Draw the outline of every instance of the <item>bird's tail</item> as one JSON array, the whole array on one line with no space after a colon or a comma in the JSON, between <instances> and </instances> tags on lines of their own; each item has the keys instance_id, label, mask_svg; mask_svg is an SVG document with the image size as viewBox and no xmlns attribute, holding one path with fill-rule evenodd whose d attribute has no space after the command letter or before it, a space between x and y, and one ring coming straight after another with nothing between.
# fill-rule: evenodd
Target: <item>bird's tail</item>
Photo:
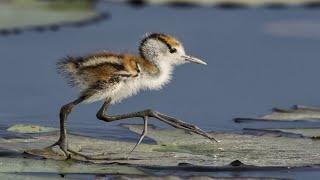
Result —
<instances>
[{"instance_id":1,"label":"bird's tail","mask_svg":"<svg viewBox=\"0 0 320 180\"><path fill-rule=\"evenodd\" d=\"M62 59L57 62L57 69L59 74L60 74L67 79L68 83L73 87L75 86L79 86L79 80L77 75L79 68L79 63L78 58L73 57L69 56L66 57Z\"/></svg>"},{"instance_id":2,"label":"bird's tail","mask_svg":"<svg viewBox=\"0 0 320 180\"><path fill-rule=\"evenodd\" d=\"M72 56L68 56L62 59L57 62L57 68L59 73L76 73L77 71L77 58L71 57Z\"/></svg>"}]
</instances>

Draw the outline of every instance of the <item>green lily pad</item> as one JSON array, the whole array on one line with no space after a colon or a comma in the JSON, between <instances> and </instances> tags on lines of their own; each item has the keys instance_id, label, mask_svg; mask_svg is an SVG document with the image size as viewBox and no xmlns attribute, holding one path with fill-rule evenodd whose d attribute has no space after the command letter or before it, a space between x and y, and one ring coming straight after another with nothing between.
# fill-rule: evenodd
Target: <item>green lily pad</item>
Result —
<instances>
[{"instance_id":1,"label":"green lily pad","mask_svg":"<svg viewBox=\"0 0 320 180\"><path fill-rule=\"evenodd\" d=\"M14 125L8 128L7 131L21 133L38 133L49 132L55 131L59 130L55 128L41 126L37 125L27 124L17 124L15 125Z\"/></svg>"},{"instance_id":2,"label":"green lily pad","mask_svg":"<svg viewBox=\"0 0 320 180\"><path fill-rule=\"evenodd\" d=\"M192 164L198 166L208 166L213 167L224 166L235 160L239 160L245 164L261 167L267 167L271 166L278 167L296 167L319 164L320 160L320 142L305 138L297 138L266 136L259 136L230 133L222 133L215 132L210 134L220 141L219 143L213 143L202 137L197 135L184 133L184 131L172 129L161 129L149 127L148 132L148 137L154 139L158 144L146 144L142 143L132 154L128 154L133 147L135 143L118 141L104 140L74 135L68 135L70 148L91 157L91 159L87 159L82 156L76 155L72 157L80 162L89 162L98 164L113 163L130 164L136 166L176 166L182 163ZM58 140L58 135L50 133L36 136L30 139L0 139L0 148L18 152L24 152L49 159L61 160L65 159L57 148L50 150L43 148ZM126 125L132 131L138 133L142 132L142 126L138 125Z\"/></svg>"},{"instance_id":3,"label":"green lily pad","mask_svg":"<svg viewBox=\"0 0 320 180\"><path fill-rule=\"evenodd\" d=\"M295 137L302 137L314 139L319 139L320 137L320 128L279 128L261 129L255 129L245 128L246 131L251 131L265 133L280 135L278 134L282 135L280 134L291 136L295 135Z\"/></svg>"},{"instance_id":4,"label":"green lily pad","mask_svg":"<svg viewBox=\"0 0 320 180\"><path fill-rule=\"evenodd\" d=\"M298 121L302 120L313 121L319 121L320 119L320 108L296 105L297 106L294 106L290 109L283 109L275 108L272 113L254 118L235 118L234 121L239 123L243 122L258 121Z\"/></svg>"},{"instance_id":5,"label":"green lily pad","mask_svg":"<svg viewBox=\"0 0 320 180\"><path fill-rule=\"evenodd\" d=\"M77 22L89 19L97 16L99 13L94 9L92 1L49 1L27 0L14 0L7 2L0 2L0 29L6 29L21 28L39 26L46 26L54 24L60 24L73 22Z\"/></svg>"}]
</instances>

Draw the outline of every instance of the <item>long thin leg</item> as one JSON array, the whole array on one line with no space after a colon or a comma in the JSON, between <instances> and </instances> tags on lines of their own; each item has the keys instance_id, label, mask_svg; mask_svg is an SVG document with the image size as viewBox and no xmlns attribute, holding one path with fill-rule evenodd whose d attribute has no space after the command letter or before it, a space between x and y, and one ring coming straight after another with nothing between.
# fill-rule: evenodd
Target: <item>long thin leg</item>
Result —
<instances>
[{"instance_id":1,"label":"long thin leg","mask_svg":"<svg viewBox=\"0 0 320 180\"><path fill-rule=\"evenodd\" d=\"M87 98L84 96L82 96L80 97L74 101L71 102L61 107L60 114L59 113L60 121L60 136L57 142L56 142L48 147L46 148L51 148L55 146L59 146L67 158L70 158L70 154L68 152L67 132L66 126L67 118L70 113L74 107L85 100Z\"/></svg>"},{"instance_id":2,"label":"long thin leg","mask_svg":"<svg viewBox=\"0 0 320 180\"><path fill-rule=\"evenodd\" d=\"M196 126L191 124L186 123L182 121L169 116L165 115L153 110L149 109L141 111L126 114L120 115L113 115L111 116L106 114L107 109L112 99L108 98L107 98L103 105L100 109L97 114L97 118L104 121L109 122L125 119L137 117L145 118L146 117L152 117L157 119L174 127L198 134L209 139L213 141L218 142L218 141L202 130Z\"/></svg>"},{"instance_id":3,"label":"long thin leg","mask_svg":"<svg viewBox=\"0 0 320 180\"><path fill-rule=\"evenodd\" d=\"M145 116L144 119L144 128L140 137L138 141L133 148L129 153L130 154L134 151L136 147L140 144L147 133L147 129L148 125L147 122L148 124L148 116Z\"/></svg>"}]
</instances>

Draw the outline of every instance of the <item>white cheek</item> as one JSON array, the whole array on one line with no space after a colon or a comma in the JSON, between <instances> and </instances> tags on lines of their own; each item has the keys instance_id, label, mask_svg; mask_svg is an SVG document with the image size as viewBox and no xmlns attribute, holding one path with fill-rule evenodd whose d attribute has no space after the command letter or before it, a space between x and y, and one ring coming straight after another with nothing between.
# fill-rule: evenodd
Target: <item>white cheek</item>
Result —
<instances>
[{"instance_id":1,"label":"white cheek","mask_svg":"<svg viewBox=\"0 0 320 180\"><path fill-rule=\"evenodd\" d=\"M188 62L183 59L179 59L175 61L174 65L181 65L186 63Z\"/></svg>"},{"instance_id":2,"label":"white cheek","mask_svg":"<svg viewBox=\"0 0 320 180\"><path fill-rule=\"evenodd\" d=\"M171 58L170 58L172 62L173 65L178 65L186 63L185 58L181 57L185 55L185 53L176 52L178 53L171 54Z\"/></svg>"}]
</instances>

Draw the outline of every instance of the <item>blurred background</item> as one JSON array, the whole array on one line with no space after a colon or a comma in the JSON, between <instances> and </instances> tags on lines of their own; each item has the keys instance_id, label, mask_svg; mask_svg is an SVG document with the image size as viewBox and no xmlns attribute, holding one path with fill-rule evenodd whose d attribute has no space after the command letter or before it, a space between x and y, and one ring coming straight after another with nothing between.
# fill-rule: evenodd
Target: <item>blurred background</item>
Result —
<instances>
[{"instance_id":1,"label":"blurred background","mask_svg":"<svg viewBox=\"0 0 320 180\"><path fill-rule=\"evenodd\" d=\"M250 0L228 1L219 0L183 1L156 0L144 1L97 1L74 0L70 1L52 0L0 0L0 115L0 133L6 133L5 129L15 123L30 123L58 127L58 113L61 106L77 97L78 91L69 87L64 79L56 73L55 62L67 55L84 55L101 50L130 53L138 53L139 42L147 32L160 32L170 34L182 41L188 53L201 58L208 62L208 66L200 66L189 64L177 68L170 84L159 91L144 91L111 107L110 112L116 114L151 108L195 124L208 131L240 131L243 125L233 123L234 117L251 117L267 113L274 107L289 107L294 104L320 106L319 66L320 24L319 2L304 0ZM101 138L129 140L135 141L137 136L118 126L119 123L142 123L141 119L110 123L98 121L95 115L102 103L80 105L71 115L68 124L71 132ZM297 123L258 124L245 125L252 127L297 126ZM163 126L160 122L152 121L156 125Z\"/></svg>"}]
</instances>

